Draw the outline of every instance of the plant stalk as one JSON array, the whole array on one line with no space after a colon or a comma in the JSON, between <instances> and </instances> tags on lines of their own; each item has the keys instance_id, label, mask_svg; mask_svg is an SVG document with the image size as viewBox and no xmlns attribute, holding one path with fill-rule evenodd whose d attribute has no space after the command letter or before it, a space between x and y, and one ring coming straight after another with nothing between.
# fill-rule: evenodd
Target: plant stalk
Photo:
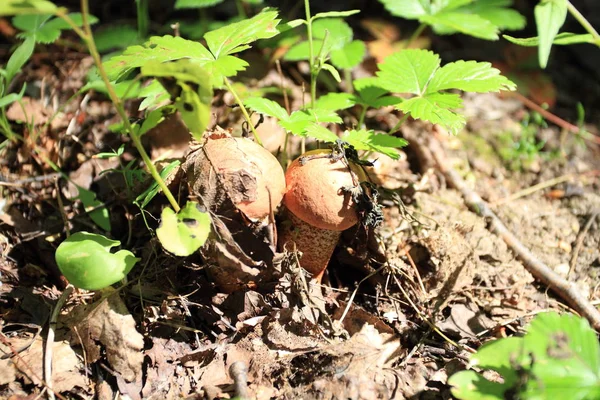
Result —
<instances>
[{"instance_id":1,"label":"plant stalk","mask_svg":"<svg viewBox=\"0 0 600 400\"><path fill-rule=\"evenodd\" d=\"M311 78L311 99L310 108L313 108L316 101L316 81L318 73L317 68L315 64L315 59L313 38L312 29L312 20L311 16L309 0L304 0L306 18L307 28L307 37L309 45L309 58Z\"/></svg>"},{"instance_id":2,"label":"plant stalk","mask_svg":"<svg viewBox=\"0 0 600 400\"><path fill-rule=\"evenodd\" d=\"M88 47L90 54L94 60L99 74L106 86L109 97L118 113L122 119L126 130L139 153L149 172L167 198L175 212L179 212L180 208L175 198L161 177L158 171L145 150L140 139L134 132L122 102L116 93L109 79L105 69L102 63L100 55L96 47L89 22L89 5L88 0L81 0L81 8L83 24L83 29L81 37Z\"/></svg>"},{"instance_id":3,"label":"plant stalk","mask_svg":"<svg viewBox=\"0 0 600 400\"><path fill-rule=\"evenodd\" d=\"M412 34L406 43L404 44L403 49L405 49L410 48L410 47L413 43L422 33L426 27L426 24L421 23L419 26Z\"/></svg>"},{"instance_id":4,"label":"plant stalk","mask_svg":"<svg viewBox=\"0 0 600 400\"><path fill-rule=\"evenodd\" d=\"M405 113L400 119L397 123L388 133L388 135L390 135L396 132L401 125L408 119L409 115L409 113Z\"/></svg>"},{"instance_id":5,"label":"plant stalk","mask_svg":"<svg viewBox=\"0 0 600 400\"><path fill-rule=\"evenodd\" d=\"M571 2L567 0L566 2L568 10L571 14L584 28L587 32L593 36L596 45L600 47L600 35L598 32L590 23L579 11Z\"/></svg>"},{"instance_id":6,"label":"plant stalk","mask_svg":"<svg viewBox=\"0 0 600 400\"><path fill-rule=\"evenodd\" d=\"M252 122L248 113L239 96L232 86L227 78L224 78L224 82L226 87L230 91L238 105L253 134L255 140L259 145L263 146L262 142L255 129L253 122Z\"/></svg>"}]
</instances>

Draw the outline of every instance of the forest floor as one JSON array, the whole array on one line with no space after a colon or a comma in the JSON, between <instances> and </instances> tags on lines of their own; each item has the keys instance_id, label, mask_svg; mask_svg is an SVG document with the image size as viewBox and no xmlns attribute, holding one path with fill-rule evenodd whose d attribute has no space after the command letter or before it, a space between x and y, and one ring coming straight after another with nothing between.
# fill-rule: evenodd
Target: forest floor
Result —
<instances>
[{"instance_id":1,"label":"forest floor","mask_svg":"<svg viewBox=\"0 0 600 400\"><path fill-rule=\"evenodd\" d=\"M163 251L153 232L165 200L159 196L142 211L130 201L150 184L144 173L128 175L144 178L128 188L121 169L138 156L127 138L108 129L119 120L107 98L99 94L70 96L83 85L92 61L85 53L54 45L36 54L19 77L29 88L22 107L10 107L8 117L26 140L4 146L0 160L0 242L0 398L35 398L46 391L43 366L47 329L54 306L66 284L56 266L54 252L67 230L101 232L77 199L74 184L94 192L111 212L111 235L141 258L125 285L111 291L89 292L77 289L61 309L53 347L53 389L66 398L118 399L118 392L132 399L233 398L246 380L239 369L247 368L247 388L252 398L320 399L451 398L447 377L467 366L469 355L487 341L518 333L538 313L549 310L570 311L570 306L532 274L501 237L488 230L490 221L469 210L461 192L442 170L452 168L471 191L478 194L526 248L561 277L576 285L578 292L595 305L600 301L600 154L597 126L586 124L587 136L539 122L517 97L497 94L477 94L465 96L466 129L456 137L428 124L409 120L400 133L410 142L397 162L380 156L370 176L379 185L385 218L376 232L345 231L320 287L310 289L293 252L278 253L282 273L276 282L231 293L220 293L200 256L176 258ZM153 159L183 157L189 148L189 136L178 120L171 120L144 136ZM213 103L213 124L239 135L242 117L227 94L218 93ZM283 133L269 118L258 128L267 148L277 154ZM244 78L248 87L280 86L281 78L274 67ZM293 103L302 105L302 73L287 66L284 72ZM370 112L366 118L386 130L399 120L392 107ZM126 145L121 158L94 159L96 153L115 150ZM21 123L25 113L35 122L29 126ZM182 181L177 192L187 196L187 186ZM132 102L127 107L135 115L138 103ZM69 179L56 172L55 164ZM351 114L344 119L352 127Z\"/></svg>"}]
</instances>

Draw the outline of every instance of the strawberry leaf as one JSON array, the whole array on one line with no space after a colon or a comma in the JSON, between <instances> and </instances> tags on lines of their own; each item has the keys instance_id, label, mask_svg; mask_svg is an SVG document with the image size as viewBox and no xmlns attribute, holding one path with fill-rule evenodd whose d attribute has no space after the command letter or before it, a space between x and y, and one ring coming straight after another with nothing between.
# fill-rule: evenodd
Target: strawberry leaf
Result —
<instances>
[{"instance_id":1,"label":"strawberry leaf","mask_svg":"<svg viewBox=\"0 0 600 400\"><path fill-rule=\"evenodd\" d=\"M385 134L377 134L371 130L352 130L346 132L342 137L342 139L352 145L357 150L365 150L377 152L385 155L393 159L399 159L399 154L396 149L408 145L407 141L401 138Z\"/></svg>"},{"instance_id":2,"label":"strawberry leaf","mask_svg":"<svg viewBox=\"0 0 600 400\"><path fill-rule=\"evenodd\" d=\"M306 136L305 133L306 128L312 123L325 123L329 122L336 123L341 123L342 119L335 113L335 111L323 109L311 109L307 110L302 110L294 111L287 120L281 120L279 125L288 131L296 135L302 136Z\"/></svg>"},{"instance_id":3,"label":"strawberry leaf","mask_svg":"<svg viewBox=\"0 0 600 400\"><path fill-rule=\"evenodd\" d=\"M337 69L350 69L358 65L363 59L366 53L366 44L358 39L347 44L340 49L332 51L330 55L331 62Z\"/></svg>"},{"instance_id":4,"label":"strawberry leaf","mask_svg":"<svg viewBox=\"0 0 600 400\"><path fill-rule=\"evenodd\" d=\"M353 95L346 93L338 93L332 92L318 98L314 106L315 108L319 109L335 111L347 109L354 106Z\"/></svg>"},{"instance_id":5,"label":"strawberry leaf","mask_svg":"<svg viewBox=\"0 0 600 400\"><path fill-rule=\"evenodd\" d=\"M595 43L593 36L590 34L577 34L568 32L564 32L556 35L552 44L557 45L567 45L583 43ZM540 41L539 37L522 38L518 38L512 37L508 35L503 35L503 38L515 44L522 46L531 47L535 47L539 45Z\"/></svg>"},{"instance_id":6,"label":"strawberry leaf","mask_svg":"<svg viewBox=\"0 0 600 400\"><path fill-rule=\"evenodd\" d=\"M174 8L177 9L201 8L205 8L213 6L221 3L225 0L176 0Z\"/></svg>"},{"instance_id":7,"label":"strawberry leaf","mask_svg":"<svg viewBox=\"0 0 600 400\"><path fill-rule=\"evenodd\" d=\"M0 4L0 16L4 16L26 14L51 14L55 13L59 10L65 10L57 8L57 6L50 1L44 0L3 0Z\"/></svg>"},{"instance_id":8,"label":"strawberry leaf","mask_svg":"<svg viewBox=\"0 0 600 400\"><path fill-rule=\"evenodd\" d=\"M516 85L505 77L501 75L499 70L491 67L490 63L485 62L465 61L460 60L456 62L449 63L437 70L427 87L427 93L431 93L437 91L452 89L475 92L487 92L503 90L516 90Z\"/></svg>"},{"instance_id":9,"label":"strawberry leaf","mask_svg":"<svg viewBox=\"0 0 600 400\"><path fill-rule=\"evenodd\" d=\"M378 65L380 71L377 72L378 84L389 91L397 93L410 93L419 95L425 92L427 85L440 65L440 59L438 55L430 51L417 49L408 49L393 54L385 59L384 62Z\"/></svg>"},{"instance_id":10,"label":"strawberry leaf","mask_svg":"<svg viewBox=\"0 0 600 400\"><path fill-rule=\"evenodd\" d=\"M439 93L433 93L418 97L414 97L404 101L398 105L398 109L406 113L410 113L411 117L428 121L432 123L441 125L447 128L451 133L456 134L463 128L466 122L463 116L450 110L449 108L458 108L462 102L457 94Z\"/></svg>"},{"instance_id":11,"label":"strawberry leaf","mask_svg":"<svg viewBox=\"0 0 600 400\"><path fill-rule=\"evenodd\" d=\"M276 118L281 121L287 121L290 117L285 109L280 105L276 102L265 98L257 97L251 97L244 101L245 106L254 111L261 114Z\"/></svg>"},{"instance_id":12,"label":"strawberry leaf","mask_svg":"<svg viewBox=\"0 0 600 400\"><path fill-rule=\"evenodd\" d=\"M251 18L236 23L230 24L216 30L209 32L204 36L208 47L216 59L222 56L236 53L249 48L251 43L257 40L262 39L270 38L278 34L277 26L280 20L275 18L278 16L276 11L265 9L260 13Z\"/></svg>"},{"instance_id":13,"label":"strawberry leaf","mask_svg":"<svg viewBox=\"0 0 600 400\"><path fill-rule=\"evenodd\" d=\"M305 129L305 136L313 138L317 140L325 142L332 143L339 139L337 135L332 132L328 129L318 124L314 123L310 123Z\"/></svg>"}]
</instances>

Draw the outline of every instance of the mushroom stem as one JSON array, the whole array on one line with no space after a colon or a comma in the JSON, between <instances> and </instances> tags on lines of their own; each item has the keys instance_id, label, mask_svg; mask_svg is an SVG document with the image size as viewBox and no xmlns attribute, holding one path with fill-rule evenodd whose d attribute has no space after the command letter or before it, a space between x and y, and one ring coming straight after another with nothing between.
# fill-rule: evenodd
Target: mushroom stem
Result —
<instances>
[{"instance_id":1,"label":"mushroom stem","mask_svg":"<svg viewBox=\"0 0 600 400\"><path fill-rule=\"evenodd\" d=\"M287 221L278 234L280 246L282 248L287 245L290 250L290 243L295 243L296 249L302 253L300 261L301 266L311 274L314 280L320 281L327 267L332 254L341 236L341 231L336 231L318 228L303 221L290 212L286 210Z\"/></svg>"}]
</instances>

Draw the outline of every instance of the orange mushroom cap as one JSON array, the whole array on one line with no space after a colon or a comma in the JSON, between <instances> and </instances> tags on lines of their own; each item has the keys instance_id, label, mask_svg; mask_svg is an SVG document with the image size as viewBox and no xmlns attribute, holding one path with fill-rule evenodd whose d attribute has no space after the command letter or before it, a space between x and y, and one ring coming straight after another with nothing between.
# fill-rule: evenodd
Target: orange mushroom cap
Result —
<instances>
[{"instance_id":1,"label":"orange mushroom cap","mask_svg":"<svg viewBox=\"0 0 600 400\"><path fill-rule=\"evenodd\" d=\"M342 160L334 161L326 157L307 160L303 165L300 161L301 157L292 162L288 168L285 176L287 188L283 201L288 210L301 220L320 229L339 231L345 230L356 224L358 220L355 205L350 196L342 190L346 187L353 187L359 182L366 180L366 176L361 167L350 164L350 170ZM303 157L329 153L332 150L316 150L303 153Z\"/></svg>"}]
</instances>

